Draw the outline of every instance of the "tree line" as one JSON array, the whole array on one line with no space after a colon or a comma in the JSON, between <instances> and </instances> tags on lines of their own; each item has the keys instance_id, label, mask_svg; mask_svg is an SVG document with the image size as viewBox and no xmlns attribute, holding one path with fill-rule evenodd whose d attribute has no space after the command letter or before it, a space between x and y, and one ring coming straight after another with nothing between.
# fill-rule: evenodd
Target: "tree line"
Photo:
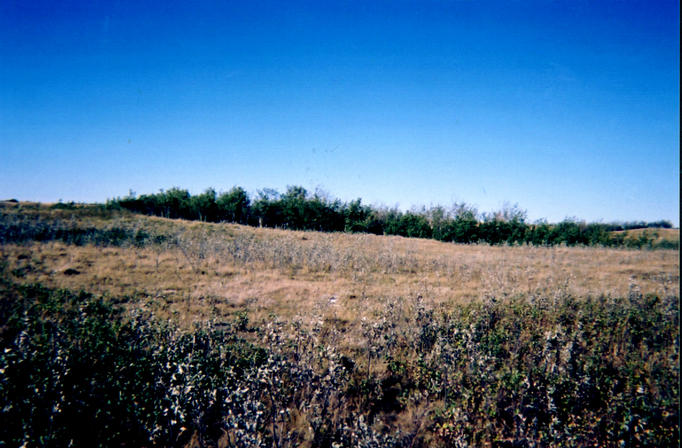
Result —
<instances>
[{"instance_id":1,"label":"tree line","mask_svg":"<svg viewBox=\"0 0 682 448\"><path fill-rule=\"evenodd\" d=\"M638 238L626 238L626 234L613 231L655 227L672 228L669 221L617 223L586 223L572 218L553 225L544 221L529 223L525 211L514 205L489 213L479 213L477 209L465 203L455 204L449 208L438 206L403 212L396 208L370 206L357 199L345 203L319 192L311 193L301 186L289 186L284 194L270 188L262 190L253 198L240 186L219 194L212 188L192 196L187 189L173 188L158 193L138 195L131 191L128 196L109 200L106 205L111 208L120 208L143 214L209 222L226 222L265 227L334 232L355 232L434 239L445 242L466 243L555 245L589 245L643 247L668 247L670 242L655 242L655 238L644 231Z\"/></svg>"}]
</instances>

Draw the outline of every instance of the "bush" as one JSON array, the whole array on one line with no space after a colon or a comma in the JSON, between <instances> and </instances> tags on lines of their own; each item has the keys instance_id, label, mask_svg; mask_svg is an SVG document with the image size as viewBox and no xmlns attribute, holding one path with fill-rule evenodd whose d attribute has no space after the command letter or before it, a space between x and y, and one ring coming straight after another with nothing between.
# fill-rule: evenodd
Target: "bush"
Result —
<instances>
[{"instance_id":1,"label":"bush","mask_svg":"<svg viewBox=\"0 0 682 448\"><path fill-rule=\"evenodd\" d=\"M242 224L246 224L249 222L250 214L250 200L245 190L240 187L234 187L229 192L223 193L217 198L218 218L221 221L232 222Z\"/></svg>"},{"instance_id":2,"label":"bush","mask_svg":"<svg viewBox=\"0 0 682 448\"><path fill-rule=\"evenodd\" d=\"M34 445L61 446L184 446L190 443L206 446L396 446L679 446L679 298L643 296L634 289L627 298L575 298L565 295L464 304L439 313L418 300L389 301L381 314L361 324L365 344L353 358L339 354L333 343L340 335L324 333L318 323L307 329L295 322L290 325L272 319L255 330L244 313L219 325L207 324L185 332L142 311L126 316L107 299L82 293L13 284L3 275L0 286L0 416L0 444L9 446ZM246 331L251 343L239 336Z\"/></svg>"},{"instance_id":3,"label":"bush","mask_svg":"<svg viewBox=\"0 0 682 448\"><path fill-rule=\"evenodd\" d=\"M15 286L4 283L2 291L2 315L6 323L0 342L0 415L4 424L0 429L0 441L12 446L28 445L79 446L148 445L151 441L168 447L186 443L194 432L206 437L218 437L224 425L223 419L226 413L226 394L234 392L237 383L264 363L267 357L263 351L239 339L231 331L209 331L198 329L190 334L182 334L172 327L154 322L149 315L139 314L132 319L125 319L107 300L83 293L47 289L40 286Z\"/></svg>"}]
</instances>

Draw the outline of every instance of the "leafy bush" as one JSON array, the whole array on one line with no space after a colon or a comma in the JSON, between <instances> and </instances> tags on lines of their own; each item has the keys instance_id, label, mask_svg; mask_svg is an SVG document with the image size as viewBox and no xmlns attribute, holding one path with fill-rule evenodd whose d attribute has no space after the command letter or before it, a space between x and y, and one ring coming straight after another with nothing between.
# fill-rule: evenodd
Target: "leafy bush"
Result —
<instances>
[{"instance_id":1,"label":"leafy bush","mask_svg":"<svg viewBox=\"0 0 682 448\"><path fill-rule=\"evenodd\" d=\"M51 290L38 285L20 286L3 280L0 290L0 314L4 323L0 340L0 417L4 423L0 429L0 445L17 446L145 446L151 444L165 446L183 446L189 444L255 447L276 446L298 446L304 440L311 440L317 446L368 446L371 441L391 439L367 426L362 419L351 421L351 415L339 415L333 408L343 402L343 393L348 375L340 356L330 347L318 346L309 332L283 334L283 324L275 323L267 326L260 337L267 350L246 341L237 334L248 322L241 318L236 329L229 325L198 327L193 332L181 332L168 323L158 322L150 314L138 313L127 319L105 298L62 290ZM296 427L293 414L307 418L305 427Z\"/></svg>"},{"instance_id":2,"label":"leafy bush","mask_svg":"<svg viewBox=\"0 0 682 448\"><path fill-rule=\"evenodd\" d=\"M250 214L250 200L246 191L239 187L235 187L227 192L222 194L217 198L218 220L222 221L233 222L241 224L246 224L249 222Z\"/></svg>"}]
</instances>

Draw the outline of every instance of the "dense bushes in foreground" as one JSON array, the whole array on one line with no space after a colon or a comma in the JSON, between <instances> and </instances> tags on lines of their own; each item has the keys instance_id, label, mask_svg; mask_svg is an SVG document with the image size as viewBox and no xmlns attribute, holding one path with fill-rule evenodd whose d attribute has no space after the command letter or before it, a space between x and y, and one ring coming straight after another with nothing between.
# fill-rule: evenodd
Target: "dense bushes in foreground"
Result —
<instances>
[{"instance_id":1,"label":"dense bushes in foreground","mask_svg":"<svg viewBox=\"0 0 682 448\"><path fill-rule=\"evenodd\" d=\"M342 344L347 336L331 316L322 315L309 321L283 323L274 318L256 328L243 313L232 322L213 322L183 332L143 311L128 315L117 309L114 299L41 287L15 285L3 275L0 292L0 446L274 446L374 447L385 446L679 446L679 298L640 295L634 287L628 298L576 298L564 295L495 300L443 310L430 309L419 299L390 299L374 320L360 323L362 339L350 346Z\"/></svg>"},{"instance_id":2,"label":"dense bushes in foreground","mask_svg":"<svg viewBox=\"0 0 682 448\"><path fill-rule=\"evenodd\" d=\"M613 234L617 230L657 227L672 227L666 220L653 223L589 223L567 220L557 224L538 223L532 224L526 222L525 212L515 207L508 207L495 213L480 214L473 208L464 204L456 204L450 211L439 206L419 211L402 212L396 209L375 208L362 204L360 199L346 203L328 198L322 194L310 194L301 186L292 186L283 195L274 190L263 190L253 202L244 190L239 186L219 195L212 188L193 196L186 190L175 188L155 194L137 196L133 194L107 202L109 207L120 207L135 212L166 217L217 222L224 221L244 224L305 230L361 232L435 239L442 241L465 243L487 242L491 244L580 245L679 248L679 244L657 240L655 234L644 233L637 238L625 238L625 234Z\"/></svg>"}]
</instances>

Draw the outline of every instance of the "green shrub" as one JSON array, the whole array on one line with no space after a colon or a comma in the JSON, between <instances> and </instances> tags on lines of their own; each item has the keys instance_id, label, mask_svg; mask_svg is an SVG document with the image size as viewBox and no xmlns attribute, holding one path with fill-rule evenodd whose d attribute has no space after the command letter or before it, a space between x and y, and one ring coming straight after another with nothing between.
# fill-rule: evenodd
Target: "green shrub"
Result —
<instances>
[{"instance_id":1,"label":"green shrub","mask_svg":"<svg viewBox=\"0 0 682 448\"><path fill-rule=\"evenodd\" d=\"M642 296L634 289L626 298L575 298L568 296L516 298L461 305L439 313L422 302L391 301L374 321L363 321L364 346L355 360L339 354L331 342L340 336L274 320L252 329L244 313L234 322L202 325L185 332L142 311L126 316L106 297L11 283L4 275L0 280L0 414L0 446L31 446L183 446L191 442L212 447L220 443L236 446L296 446L305 442L315 446L679 446L679 297ZM421 419L418 426L404 426L398 413ZM239 335L248 331L250 343Z\"/></svg>"}]
</instances>

